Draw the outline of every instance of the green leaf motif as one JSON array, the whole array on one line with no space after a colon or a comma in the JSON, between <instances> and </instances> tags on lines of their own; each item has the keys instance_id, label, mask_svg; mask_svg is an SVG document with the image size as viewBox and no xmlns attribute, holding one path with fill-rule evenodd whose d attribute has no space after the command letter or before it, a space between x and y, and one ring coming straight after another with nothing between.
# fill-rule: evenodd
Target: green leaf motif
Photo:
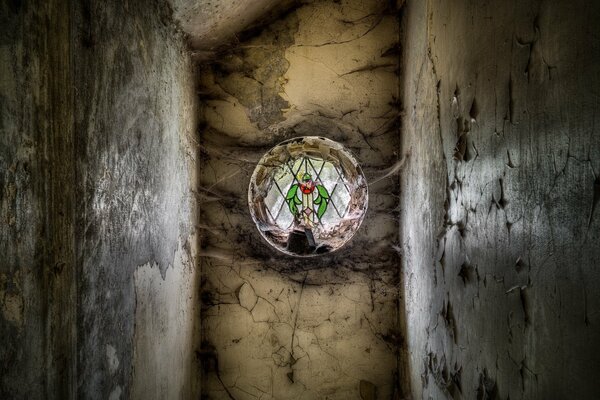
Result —
<instances>
[{"instance_id":1,"label":"green leaf motif","mask_svg":"<svg viewBox=\"0 0 600 400\"><path fill-rule=\"evenodd\" d=\"M323 216L327 209L328 204L330 196L327 190L324 186L320 185L317 185L318 195L314 202L316 204L319 206L317 211L317 215L320 220L322 216Z\"/></svg>"},{"instance_id":2,"label":"green leaf motif","mask_svg":"<svg viewBox=\"0 0 600 400\"><path fill-rule=\"evenodd\" d=\"M297 206L298 205L302 203L300 199L298 199L297 195L298 187L299 189L298 184L295 184L291 186L286 195L286 201L288 205L288 207L291 213L295 216L299 216L299 212Z\"/></svg>"}]
</instances>

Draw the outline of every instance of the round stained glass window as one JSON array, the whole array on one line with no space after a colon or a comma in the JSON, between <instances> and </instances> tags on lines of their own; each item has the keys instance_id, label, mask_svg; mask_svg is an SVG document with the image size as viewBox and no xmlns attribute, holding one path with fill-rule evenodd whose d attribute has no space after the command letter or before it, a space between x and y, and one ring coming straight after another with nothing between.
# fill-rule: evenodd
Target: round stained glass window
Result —
<instances>
[{"instance_id":1,"label":"round stained glass window","mask_svg":"<svg viewBox=\"0 0 600 400\"><path fill-rule=\"evenodd\" d=\"M331 140L319 137L300 137L283 142L273 148L262 157L252 175L249 188L248 198L251 215L264 239L278 250L290 255L303 256L311 256L335 251L344 245L358 230L366 212L368 203L368 190L366 180L359 165L351 153L340 144Z\"/></svg>"}]
</instances>

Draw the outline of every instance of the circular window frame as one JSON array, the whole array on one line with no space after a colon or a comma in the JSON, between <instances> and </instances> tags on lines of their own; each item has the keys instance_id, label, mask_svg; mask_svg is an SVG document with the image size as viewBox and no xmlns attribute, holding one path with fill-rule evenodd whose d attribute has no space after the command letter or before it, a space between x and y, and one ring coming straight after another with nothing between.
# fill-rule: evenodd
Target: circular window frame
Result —
<instances>
[{"instance_id":1,"label":"circular window frame","mask_svg":"<svg viewBox=\"0 0 600 400\"><path fill-rule=\"evenodd\" d=\"M251 216L262 238L274 249L289 256L307 258L333 253L344 247L355 235L362 224L368 209L368 184L361 167L354 155L341 144L330 139L317 136L303 136L286 140L276 145L263 155L253 171L248 188L248 203ZM288 228L282 227L266 203L269 196L281 196L284 200L278 199L278 207L293 207L285 196L297 196L291 192L293 185L297 190L302 186L302 178L297 174L309 172L315 175L314 183L310 173L308 177L313 188L320 186L324 189L315 190L315 203L324 202L327 210L322 213L313 205L312 222L304 219L304 214L293 214L286 208L294 222ZM322 179L322 174L325 169L337 172L336 182L329 177ZM289 183L282 188L277 185L276 173L279 177L285 177ZM306 166L307 171L300 171L303 162L308 163L305 159L314 160L318 165ZM337 216L328 218L326 224L321 219L327 211L331 216L335 212ZM340 213L335 201L341 202L345 210ZM297 172L293 166L298 164L300 159L300 167ZM298 198L303 199L302 194L298 192ZM304 203L299 203L298 207L304 207ZM320 191L324 195L319 199Z\"/></svg>"}]
</instances>

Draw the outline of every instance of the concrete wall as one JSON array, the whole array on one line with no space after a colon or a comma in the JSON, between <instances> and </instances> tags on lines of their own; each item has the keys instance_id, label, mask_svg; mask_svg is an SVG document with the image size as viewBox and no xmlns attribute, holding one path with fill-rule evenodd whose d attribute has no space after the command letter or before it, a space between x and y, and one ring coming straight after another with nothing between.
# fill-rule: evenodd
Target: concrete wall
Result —
<instances>
[{"instance_id":1,"label":"concrete wall","mask_svg":"<svg viewBox=\"0 0 600 400\"><path fill-rule=\"evenodd\" d=\"M399 261L394 245L398 243L397 213L398 176L384 177L399 160L397 91L398 25L395 7L379 1L314 1L291 10L263 30L243 33L241 43L200 71L201 129L201 182L202 274L202 327L203 395L212 399L360 399L389 398L400 393L398 361L401 340L398 304ZM272 146L290 137L319 135L341 142L355 153L369 180L369 210L359 232L342 250L330 255L305 260L283 255L263 241L250 216L247 201L248 182L257 162Z\"/></svg>"},{"instance_id":2,"label":"concrete wall","mask_svg":"<svg viewBox=\"0 0 600 400\"><path fill-rule=\"evenodd\" d=\"M68 48L69 28L68 6L51 1L40 7L19 2L1 2L0 7L0 335L0 398L65 398L71 394L75 379L74 366L70 357L74 356L74 296L73 187L66 182L72 182L74 159L70 150L73 130L70 87L65 78L70 73Z\"/></svg>"},{"instance_id":3,"label":"concrete wall","mask_svg":"<svg viewBox=\"0 0 600 400\"><path fill-rule=\"evenodd\" d=\"M196 183L195 112L194 75L184 39L174 27L169 10L162 1L52 2L41 4L2 3L0 103L0 181L1 191L0 332L4 340L0 352L1 377L0 398L191 398L197 393L194 347L197 318L196 241L191 223L195 218L193 192Z\"/></svg>"},{"instance_id":4,"label":"concrete wall","mask_svg":"<svg viewBox=\"0 0 600 400\"><path fill-rule=\"evenodd\" d=\"M599 323L600 251L600 216L596 207L600 196L600 143L598 109L600 50L596 27L600 12L599 2L523 1L430 1L407 1L403 27L403 62L402 97L405 116L402 131L402 148L411 154L402 178L401 230L412 392L414 398L517 399L590 399L598 396Z\"/></svg>"},{"instance_id":5,"label":"concrete wall","mask_svg":"<svg viewBox=\"0 0 600 400\"><path fill-rule=\"evenodd\" d=\"M196 244L191 227L194 219L192 190L195 184L195 149L193 143L195 132L194 76L183 39L174 29L168 10L160 2L104 3L85 4L79 10L74 41L76 57L75 75L77 82L76 99L85 99L83 106L78 107L75 121L83 198L77 210L80 243L77 255L80 264L78 324L79 390L92 398L190 398L195 390L193 341L196 318L196 271L193 260Z\"/></svg>"}]
</instances>

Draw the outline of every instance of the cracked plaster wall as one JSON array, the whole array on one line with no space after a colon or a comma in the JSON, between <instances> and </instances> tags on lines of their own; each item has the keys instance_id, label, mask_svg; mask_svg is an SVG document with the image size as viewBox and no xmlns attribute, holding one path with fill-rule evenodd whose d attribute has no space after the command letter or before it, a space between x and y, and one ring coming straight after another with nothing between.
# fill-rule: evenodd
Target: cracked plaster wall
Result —
<instances>
[{"instance_id":1,"label":"cracked plaster wall","mask_svg":"<svg viewBox=\"0 0 600 400\"><path fill-rule=\"evenodd\" d=\"M192 143L196 122L193 68L183 35L175 30L168 7L161 1L98 2L78 1L54 1L30 3L15 1L0 4L0 255L0 331L2 335L0 397L14 399L88 398L93 399L146 398L194 398L199 388L193 349L198 329L196 242L193 228L196 148Z\"/></svg>"},{"instance_id":2,"label":"cracked plaster wall","mask_svg":"<svg viewBox=\"0 0 600 400\"><path fill-rule=\"evenodd\" d=\"M403 22L403 123L402 148L411 154L402 177L401 216L402 259L407 311L407 337L412 394L415 399L465 398L471 399L589 399L598 397L599 344L600 217L596 206L600 197L600 137L597 133L600 53L597 25L600 9L598 2L524 1L430 1L408 1Z\"/></svg>"},{"instance_id":3,"label":"cracked plaster wall","mask_svg":"<svg viewBox=\"0 0 600 400\"><path fill-rule=\"evenodd\" d=\"M303 2L254 35L242 34L246 39L200 70L198 91L201 104L200 216L198 229L202 229L202 343L199 356L203 366L202 393L210 399L386 399L401 394L399 367L400 360L399 261L394 247L398 239L397 213L398 183L396 175L386 175L398 161L398 23L396 5L386 2L350 0ZM248 184L255 165L265 152L284 139L307 135L323 136L341 142L355 153L369 180L370 207L360 230L347 246L335 254L309 259L299 259L283 255L263 241L250 216L247 203Z\"/></svg>"}]
</instances>

